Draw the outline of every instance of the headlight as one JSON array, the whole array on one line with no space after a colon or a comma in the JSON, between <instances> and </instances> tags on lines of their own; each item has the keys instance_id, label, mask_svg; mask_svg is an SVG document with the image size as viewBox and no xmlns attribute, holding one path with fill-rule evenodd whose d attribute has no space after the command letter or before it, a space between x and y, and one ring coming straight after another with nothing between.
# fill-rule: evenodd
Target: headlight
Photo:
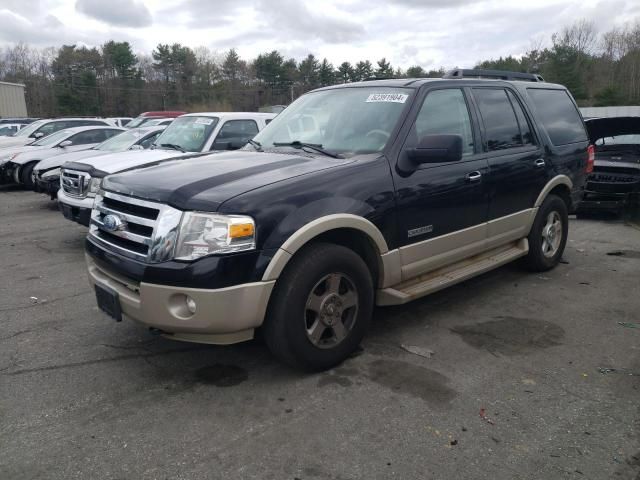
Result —
<instances>
[{"instance_id":1,"label":"headlight","mask_svg":"<svg viewBox=\"0 0 640 480\"><path fill-rule=\"evenodd\" d=\"M11 154L0 156L0 164L6 163L13 160L18 154L16 153L12 154Z\"/></svg>"},{"instance_id":2,"label":"headlight","mask_svg":"<svg viewBox=\"0 0 640 480\"><path fill-rule=\"evenodd\" d=\"M50 170L42 174L40 178L44 180L49 180L55 177L59 177L61 172L61 168L57 168Z\"/></svg>"},{"instance_id":3,"label":"headlight","mask_svg":"<svg viewBox=\"0 0 640 480\"><path fill-rule=\"evenodd\" d=\"M95 196L100 190L103 178L91 178L89 184L88 194L92 195L90 196Z\"/></svg>"},{"instance_id":4,"label":"headlight","mask_svg":"<svg viewBox=\"0 0 640 480\"><path fill-rule=\"evenodd\" d=\"M194 260L208 255L244 251L255 249L255 224L252 218L246 216L232 215L222 215L197 212L185 212L180 225L178 242L175 256L175 260Z\"/></svg>"}]
</instances>

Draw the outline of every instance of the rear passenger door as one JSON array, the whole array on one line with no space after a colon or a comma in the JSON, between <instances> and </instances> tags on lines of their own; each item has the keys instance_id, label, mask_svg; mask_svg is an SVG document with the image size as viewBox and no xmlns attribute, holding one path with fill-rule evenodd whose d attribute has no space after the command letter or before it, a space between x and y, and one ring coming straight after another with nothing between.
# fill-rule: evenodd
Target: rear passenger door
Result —
<instances>
[{"instance_id":1,"label":"rear passenger door","mask_svg":"<svg viewBox=\"0 0 640 480\"><path fill-rule=\"evenodd\" d=\"M548 180L548 166L544 159L544 151L538 139L529 116L514 91L509 88L495 87L474 87L472 91L482 124L484 149L487 153L489 168L487 183L489 198L489 208L488 213L490 246L522 237L530 216L529 209L533 208L536 198Z\"/></svg>"},{"instance_id":2,"label":"rear passenger door","mask_svg":"<svg viewBox=\"0 0 640 480\"><path fill-rule=\"evenodd\" d=\"M245 119L247 120L229 120L224 123L220 129L216 138L211 146L211 150L233 150L238 149L247 144L249 140L253 138L259 131L255 120Z\"/></svg>"},{"instance_id":3,"label":"rear passenger door","mask_svg":"<svg viewBox=\"0 0 640 480\"><path fill-rule=\"evenodd\" d=\"M426 272L463 259L483 250L486 237L486 219L488 203L484 182L488 170L486 161L475 138L479 136L465 91L461 88L440 88L428 90L404 142L398 161L403 161L408 149L415 148L425 135L446 134L461 135L463 142L463 155L461 161L420 164L411 172L401 173L394 168L401 263L403 280L409 279Z\"/></svg>"}]
</instances>

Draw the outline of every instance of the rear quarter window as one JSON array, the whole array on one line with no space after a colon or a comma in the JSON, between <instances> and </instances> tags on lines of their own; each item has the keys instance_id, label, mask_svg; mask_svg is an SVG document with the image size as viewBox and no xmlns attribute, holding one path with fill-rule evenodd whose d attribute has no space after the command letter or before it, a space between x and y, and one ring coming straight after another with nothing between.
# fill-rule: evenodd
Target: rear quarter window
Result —
<instances>
[{"instance_id":1,"label":"rear quarter window","mask_svg":"<svg viewBox=\"0 0 640 480\"><path fill-rule=\"evenodd\" d=\"M550 89L528 88L528 93L533 102L539 118L548 134L552 143L557 146L587 141L587 135L580 114L577 109L566 90Z\"/></svg>"}]
</instances>

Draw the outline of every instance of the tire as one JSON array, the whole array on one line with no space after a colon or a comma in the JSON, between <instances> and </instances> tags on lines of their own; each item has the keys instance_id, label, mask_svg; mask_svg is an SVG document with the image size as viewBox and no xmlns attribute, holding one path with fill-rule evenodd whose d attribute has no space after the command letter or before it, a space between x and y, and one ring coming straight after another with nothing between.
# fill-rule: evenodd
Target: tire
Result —
<instances>
[{"instance_id":1,"label":"tire","mask_svg":"<svg viewBox=\"0 0 640 480\"><path fill-rule=\"evenodd\" d=\"M568 233L568 212L566 203L558 196L551 194L544 201L539 209L528 237L529 251L523 262L530 271L540 272L552 269L559 263L566 245Z\"/></svg>"},{"instance_id":2,"label":"tire","mask_svg":"<svg viewBox=\"0 0 640 480\"><path fill-rule=\"evenodd\" d=\"M37 162L32 162L27 164L22 167L19 175L21 182L27 189L33 189L32 173Z\"/></svg>"},{"instance_id":3,"label":"tire","mask_svg":"<svg viewBox=\"0 0 640 480\"><path fill-rule=\"evenodd\" d=\"M271 300L263 330L264 339L271 352L279 359L291 367L308 371L322 371L338 365L357 349L367 330L372 316L374 299L374 288L371 274L362 258L350 249L334 244L318 243L305 247L296 254L277 282Z\"/></svg>"}]
</instances>

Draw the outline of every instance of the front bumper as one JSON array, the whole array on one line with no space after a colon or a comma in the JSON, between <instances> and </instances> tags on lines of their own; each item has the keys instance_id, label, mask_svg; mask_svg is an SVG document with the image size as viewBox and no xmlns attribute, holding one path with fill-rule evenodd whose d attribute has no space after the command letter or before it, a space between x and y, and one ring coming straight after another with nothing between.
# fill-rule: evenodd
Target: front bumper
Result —
<instances>
[{"instance_id":1,"label":"front bumper","mask_svg":"<svg viewBox=\"0 0 640 480\"><path fill-rule=\"evenodd\" d=\"M195 289L133 281L108 270L105 266L96 262L88 254L86 258L90 284L94 289L96 285L117 292L121 310L123 315L150 328L156 329L169 338L200 343L229 344L244 341L252 338L254 329L260 326L264 319L270 295L276 281L247 283L219 289ZM195 300L196 312L191 314L186 306L186 295Z\"/></svg>"},{"instance_id":2,"label":"front bumper","mask_svg":"<svg viewBox=\"0 0 640 480\"><path fill-rule=\"evenodd\" d=\"M57 197L57 193L60 188L60 182L59 177L54 177L44 180L36 176L34 184L34 190L39 193L42 193L50 195L52 200Z\"/></svg>"},{"instance_id":3,"label":"front bumper","mask_svg":"<svg viewBox=\"0 0 640 480\"><path fill-rule=\"evenodd\" d=\"M64 190L59 189L57 195L59 208L64 217L70 220L88 227L90 223L91 213L92 207L93 209L94 198L90 197L82 198L77 198L71 197L65 194Z\"/></svg>"}]
</instances>

